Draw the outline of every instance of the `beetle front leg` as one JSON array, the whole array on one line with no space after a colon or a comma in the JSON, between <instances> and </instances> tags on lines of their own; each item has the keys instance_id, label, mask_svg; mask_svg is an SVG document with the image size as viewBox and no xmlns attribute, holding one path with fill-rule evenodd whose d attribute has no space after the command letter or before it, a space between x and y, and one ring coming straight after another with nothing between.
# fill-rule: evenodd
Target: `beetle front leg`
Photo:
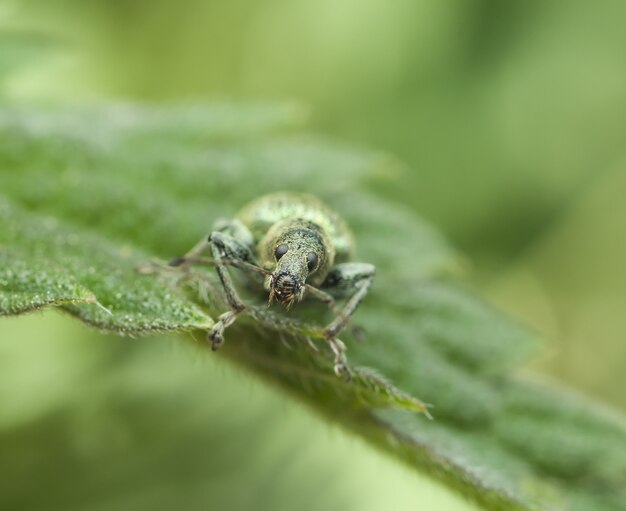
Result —
<instances>
[{"instance_id":1,"label":"beetle front leg","mask_svg":"<svg viewBox=\"0 0 626 511\"><path fill-rule=\"evenodd\" d=\"M345 353L345 345L336 337L346 325L366 295L373 280L375 269L373 265L365 263L343 263L335 266L331 271L322 285L322 288L333 292L333 294L350 296L347 301L334 320L323 329L323 333L335 355L335 373L340 374L345 373L349 375Z\"/></svg>"},{"instance_id":2,"label":"beetle front leg","mask_svg":"<svg viewBox=\"0 0 626 511\"><path fill-rule=\"evenodd\" d=\"M349 320L356 310L367 293L375 275L375 266L365 263L343 263L335 266L331 271L322 285L322 289L330 291L335 295L341 295L348 296L348 300L337 316L324 330L327 335L332 336L337 335L345 327Z\"/></svg>"},{"instance_id":3,"label":"beetle front leg","mask_svg":"<svg viewBox=\"0 0 626 511\"><path fill-rule=\"evenodd\" d=\"M328 293L322 290L308 284L305 284L307 294L312 297L322 302L328 306L330 310L336 313L337 311L334 297Z\"/></svg>"},{"instance_id":4,"label":"beetle front leg","mask_svg":"<svg viewBox=\"0 0 626 511\"><path fill-rule=\"evenodd\" d=\"M214 351L224 342L224 330L234 322L236 318L246 307L237 293L227 268L231 266L243 271L259 276L266 277L267 271L259 267L253 253L253 237L249 230L238 220L224 220L216 223L216 230L198 243L182 257L177 257L169 262L169 266L185 268L192 265L209 265L215 267L228 304L232 309L221 314L209 333L208 338L211 342ZM208 250L211 255L211 259L203 256Z\"/></svg>"},{"instance_id":5,"label":"beetle front leg","mask_svg":"<svg viewBox=\"0 0 626 511\"><path fill-rule=\"evenodd\" d=\"M244 311L246 307L237 293L231 278L228 272L227 265L222 262L223 260L236 261L240 261L247 264L251 257L247 247L231 236L219 231L215 231L209 236L208 242L218 276L223 288L226 298L231 310L221 314L209 333L208 338L211 342L213 351L217 350L224 341L223 333L225 329L234 322L238 314Z\"/></svg>"}]
</instances>

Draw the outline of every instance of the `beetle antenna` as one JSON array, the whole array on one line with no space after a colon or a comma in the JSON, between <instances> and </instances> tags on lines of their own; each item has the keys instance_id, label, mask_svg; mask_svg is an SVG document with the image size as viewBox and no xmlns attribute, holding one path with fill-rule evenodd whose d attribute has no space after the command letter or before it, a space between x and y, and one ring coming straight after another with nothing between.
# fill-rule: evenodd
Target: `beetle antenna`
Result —
<instances>
[{"instance_id":1,"label":"beetle antenna","mask_svg":"<svg viewBox=\"0 0 626 511\"><path fill-rule=\"evenodd\" d=\"M271 287L269 293L269 301L268 306L269 306L273 303L275 295L275 292L273 287Z\"/></svg>"}]
</instances>

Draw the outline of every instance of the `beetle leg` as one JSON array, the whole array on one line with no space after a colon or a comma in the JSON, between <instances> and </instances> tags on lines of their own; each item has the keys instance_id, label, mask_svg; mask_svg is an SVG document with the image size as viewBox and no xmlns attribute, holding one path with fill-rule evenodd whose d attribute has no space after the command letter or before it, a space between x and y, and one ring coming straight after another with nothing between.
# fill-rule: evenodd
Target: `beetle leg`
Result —
<instances>
[{"instance_id":1,"label":"beetle leg","mask_svg":"<svg viewBox=\"0 0 626 511\"><path fill-rule=\"evenodd\" d=\"M238 220L217 222L216 229L209 236L198 243L182 257L175 258L169 262L169 266L186 266L196 264L205 264L215 266L220 281L228 304L232 309L221 314L209 333L208 338L211 342L214 351L224 342L223 334L225 329L233 323L238 315L246 308L236 291L226 266L232 266L245 271L265 275L265 271L257 266L252 250L253 244L253 239L248 229ZM202 257L208 250L213 258Z\"/></svg>"},{"instance_id":2,"label":"beetle leg","mask_svg":"<svg viewBox=\"0 0 626 511\"><path fill-rule=\"evenodd\" d=\"M247 259L251 259L252 255L247 247L231 236L223 233L219 231L215 231L209 236L208 241L218 277L222 285L226 298L231 310L221 314L209 333L208 338L211 341L214 352L224 342L223 333L226 327L230 326L234 322L236 318L246 307L237 293L231 278L228 272L227 266L222 260L246 262Z\"/></svg>"},{"instance_id":3,"label":"beetle leg","mask_svg":"<svg viewBox=\"0 0 626 511\"><path fill-rule=\"evenodd\" d=\"M182 256L176 257L169 260L167 264L172 267L186 267L191 260L203 256L201 255L209 249L209 245L206 237L204 237L186 253Z\"/></svg>"},{"instance_id":4,"label":"beetle leg","mask_svg":"<svg viewBox=\"0 0 626 511\"><path fill-rule=\"evenodd\" d=\"M327 305L332 311L336 313L337 311L334 297L330 294L320 289L305 283L306 292L311 296L321 301Z\"/></svg>"},{"instance_id":5,"label":"beetle leg","mask_svg":"<svg viewBox=\"0 0 626 511\"><path fill-rule=\"evenodd\" d=\"M329 336L336 335L343 329L366 295L371 284L375 273L375 269L373 265L365 263L343 263L335 266L331 271L322 285L324 289L333 290L334 294L345 295L349 296L347 302L334 320L324 329Z\"/></svg>"},{"instance_id":6,"label":"beetle leg","mask_svg":"<svg viewBox=\"0 0 626 511\"><path fill-rule=\"evenodd\" d=\"M348 371L345 354L345 345L336 337L346 325L366 295L374 277L375 269L374 265L363 263L343 263L335 266L331 271L322 285L323 289L332 290L334 294L350 296L343 307L337 314L336 318L323 329L323 333L335 355L335 373L341 374Z\"/></svg>"}]
</instances>

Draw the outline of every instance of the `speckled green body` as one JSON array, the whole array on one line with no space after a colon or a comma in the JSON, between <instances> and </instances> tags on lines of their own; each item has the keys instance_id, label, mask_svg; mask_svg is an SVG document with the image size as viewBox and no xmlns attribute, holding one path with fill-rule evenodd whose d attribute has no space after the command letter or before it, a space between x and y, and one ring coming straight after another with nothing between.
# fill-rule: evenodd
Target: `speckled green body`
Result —
<instances>
[{"instance_id":1,"label":"speckled green body","mask_svg":"<svg viewBox=\"0 0 626 511\"><path fill-rule=\"evenodd\" d=\"M315 286L321 284L335 264L348 261L352 257L354 245L352 236L345 222L329 207L312 195L287 192L281 192L264 196L252 202L241 210L237 217L250 231L253 237L260 263L263 268L278 274L281 270L307 277L307 282ZM310 273L306 267L306 255L311 252L316 253L319 259L316 269ZM277 261L275 255L276 247L283 243L289 244L290 250Z\"/></svg>"},{"instance_id":2,"label":"speckled green body","mask_svg":"<svg viewBox=\"0 0 626 511\"><path fill-rule=\"evenodd\" d=\"M224 342L224 332L247 307L238 295L227 268L232 267L264 279L265 288L269 293L270 304L275 301L289 308L307 296L322 301L336 314L335 319L319 332L326 339L335 356L334 367L336 374L350 376L345 355L345 346L337 336L347 323L365 296L372 282L375 272L374 265L350 261L354 246L352 236L346 224L336 213L314 196L290 192L280 192L261 197L244 207L234 219L226 219L216 222L215 229L206 239L197 244L184 256L170 260L170 266L183 266L191 264L211 264L215 267L230 309L220 315L208 336L214 350ZM337 308L335 298L348 298L342 308ZM206 250L210 250L212 259L201 257Z\"/></svg>"}]
</instances>

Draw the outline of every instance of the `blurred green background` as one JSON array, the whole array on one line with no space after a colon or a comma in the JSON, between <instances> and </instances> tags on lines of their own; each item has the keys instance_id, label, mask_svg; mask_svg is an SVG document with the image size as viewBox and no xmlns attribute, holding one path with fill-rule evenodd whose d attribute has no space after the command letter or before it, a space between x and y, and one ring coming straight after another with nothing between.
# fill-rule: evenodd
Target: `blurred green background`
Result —
<instances>
[{"instance_id":1,"label":"blurred green background","mask_svg":"<svg viewBox=\"0 0 626 511\"><path fill-rule=\"evenodd\" d=\"M626 408L626 270L626 29L626 3L571 1L426 0L206 1L43 0L0 3L0 93L7 102L110 99L167 102L204 98L297 100L307 106L314 131L393 154L406 164L406 171L379 192L407 204L440 229L467 256L469 284L501 308L542 331L547 347L532 368L622 409ZM233 508L250 508L238 486L257 481L258 508L290 509L290 492L300 492L311 507L375 509L388 498L398 498L408 510L424 496L448 498L427 481L420 482L381 456L366 451L340 432L323 430L302 410L217 365L203 359L197 376L219 388L196 417L181 414L187 420L206 420L208 438L194 439L206 447L224 477L201 490L233 501ZM145 385L152 400L172 399L197 384L185 373L189 356L162 339L141 349L113 340L114 348L85 341L85 329L50 315L0 322L2 414L0 425L16 437L2 437L3 447L25 452L24 471L38 458L26 448L35 437L70 415L78 433L97 424L107 440L118 442L107 455L123 453L127 435L150 435L149 420L162 421L157 406L135 396ZM199 469L161 466L172 461L164 451L149 464L143 456L128 473L109 480L107 495L131 509L130 501L165 509L177 491L167 486L169 471L189 472L190 499L198 490ZM185 360L172 367L171 380L135 372L123 351L147 350L164 369L172 356ZM250 464L240 474L218 434L237 445L231 430L240 428L252 446L240 446ZM229 405L219 397L230 391L252 396L241 417L225 410L223 423L214 421L215 414ZM161 500L140 485L123 482L145 470L162 479ZM324 453L345 450L345 466L330 471ZM115 423L115 410L136 416L131 433ZM259 474L268 463L287 489L267 489L273 474ZM284 465L305 435L310 452ZM192 439L185 439L186 461L201 464ZM38 379L18 382L28 365L36 363ZM464 509L455 499L431 509ZM115 381L135 384L130 394L117 387ZM114 503L101 502L91 508L111 509ZM69 456L58 437L58 454ZM390 475L375 485L381 469ZM129 365L118 369L117 357ZM91 381L109 374L110 381ZM46 415L50 424L34 421Z\"/></svg>"}]
</instances>

